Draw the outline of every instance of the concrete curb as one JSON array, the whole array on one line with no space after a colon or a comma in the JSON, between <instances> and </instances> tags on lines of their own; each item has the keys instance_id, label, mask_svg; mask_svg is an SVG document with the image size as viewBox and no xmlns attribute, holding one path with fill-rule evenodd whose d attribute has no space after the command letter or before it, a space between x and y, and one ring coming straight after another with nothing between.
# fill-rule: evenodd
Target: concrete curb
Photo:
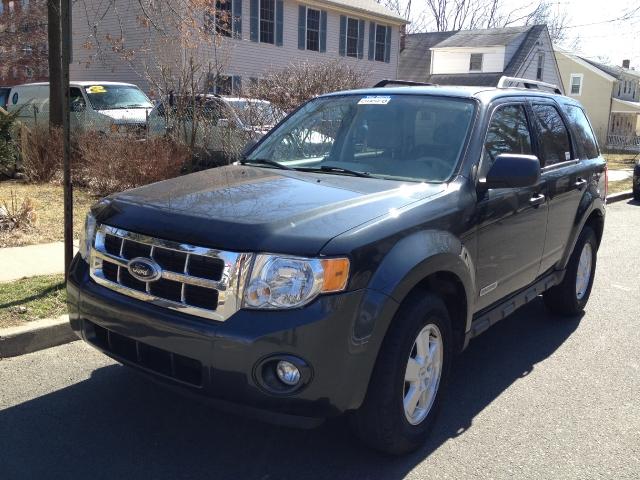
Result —
<instances>
[{"instance_id":1,"label":"concrete curb","mask_svg":"<svg viewBox=\"0 0 640 480\"><path fill-rule=\"evenodd\" d=\"M79 339L71 328L69 322L67 314L55 319L46 319L33 321L25 325L0 329L0 358L4 358L16 356L37 351L70 342Z\"/></svg>"},{"instance_id":2,"label":"concrete curb","mask_svg":"<svg viewBox=\"0 0 640 480\"><path fill-rule=\"evenodd\" d=\"M613 203L624 200L629 199L633 197L633 192L634 191L631 190L627 191L614 194L607 196L606 201L607 204Z\"/></svg>"}]
</instances>

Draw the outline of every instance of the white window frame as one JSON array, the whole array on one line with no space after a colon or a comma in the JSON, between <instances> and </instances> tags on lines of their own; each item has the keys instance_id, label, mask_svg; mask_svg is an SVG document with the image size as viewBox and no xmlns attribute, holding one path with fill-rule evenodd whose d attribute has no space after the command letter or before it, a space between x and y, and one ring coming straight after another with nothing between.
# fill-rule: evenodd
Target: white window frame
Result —
<instances>
[{"instance_id":1,"label":"white window frame","mask_svg":"<svg viewBox=\"0 0 640 480\"><path fill-rule=\"evenodd\" d=\"M262 40L262 15L261 17L262 9L262 4L264 0L258 0L258 43L263 43L269 45L276 45L276 28L277 20L276 16L277 6L277 2L274 0L273 17L273 42L267 42Z\"/></svg>"},{"instance_id":2,"label":"white window frame","mask_svg":"<svg viewBox=\"0 0 640 480\"><path fill-rule=\"evenodd\" d=\"M481 72L483 71L484 57L484 53L470 53L469 62L469 72ZM478 69L471 69L472 57L475 55L480 55L480 68Z\"/></svg>"},{"instance_id":3,"label":"white window frame","mask_svg":"<svg viewBox=\"0 0 640 480\"><path fill-rule=\"evenodd\" d=\"M569 93L570 95L581 96L583 87L584 78L584 74L580 73L572 73L570 76L569 89ZM575 78L579 78L580 80L579 88L578 93L573 93L573 79Z\"/></svg>"},{"instance_id":4,"label":"white window frame","mask_svg":"<svg viewBox=\"0 0 640 480\"><path fill-rule=\"evenodd\" d=\"M307 6L305 6L305 50L311 51L320 52L320 46L321 40L320 42L321 33L322 11L321 9ZM318 12L318 50L310 49L309 50L308 33L309 30L308 25L308 16L309 10L313 10Z\"/></svg>"},{"instance_id":5,"label":"white window frame","mask_svg":"<svg viewBox=\"0 0 640 480\"><path fill-rule=\"evenodd\" d=\"M358 59L359 50L360 28L360 19L355 17L351 17L347 16L345 26L345 57L354 58ZM357 26L356 43L356 51L355 56L349 54L348 42L349 38L349 20L355 21Z\"/></svg>"}]
</instances>

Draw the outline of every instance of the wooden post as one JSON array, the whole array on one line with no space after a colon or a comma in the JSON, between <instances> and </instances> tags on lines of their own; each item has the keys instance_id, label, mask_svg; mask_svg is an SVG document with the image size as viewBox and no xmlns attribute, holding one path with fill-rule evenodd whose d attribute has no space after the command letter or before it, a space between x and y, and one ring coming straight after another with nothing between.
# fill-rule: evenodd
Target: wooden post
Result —
<instances>
[{"instance_id":1,"label":"wooden post","mask_svg":"<svg viewBox=\"0 0 640 480\"><path fill-rule=\"evenodd\" d=\"M63 145L63 176L64 198L64 248L65 278L68 278L70 267L73 257L73 196L71 176L71 169L70 120L70 108L69 67L71 59L71 53L72 43L70 26L71 10L71 0L61 0L60 20L61 34L61 64L63 99L62 107Z\"/></svg>"}]
</instances>

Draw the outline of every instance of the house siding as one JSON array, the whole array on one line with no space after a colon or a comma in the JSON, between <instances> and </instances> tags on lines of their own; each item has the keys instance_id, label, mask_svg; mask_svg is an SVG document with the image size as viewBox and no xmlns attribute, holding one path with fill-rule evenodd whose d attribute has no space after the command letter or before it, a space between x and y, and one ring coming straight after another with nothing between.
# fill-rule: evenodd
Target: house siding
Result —
<instances>
[{"instance_id":1,"label":"house siding","mask_svg":"<svg viewBox=\"0 0 640 480\"><path fill-rule=\"evenodd\" d=\"M532 48L516 75L518 77L536 80L538 58L539 52L544 54L543 74L541 81L556 85L563 91L565 90L567 83L564 83L559 73L555 59L555 53L549 36L545 32L539 36L534 48Z\"/></svg>"},{"instance_id":2,"label":"house siding","mask_svg":"<svg viewBox=\"0 0 640 480\"><path fill-rule=\"evenodd\" d=\"M252 78L260 78L275 69L280 69L299 62L323 62L339 59L349 65L366 73L369 85L386 78L397 79L400 32L400 21L394 24L391 20L314 1L306 2L285 1L283 12L283 46L278 46L250 41L250 0L242 0L241 38L223 38L221 46L215 50L207 46L201 48L206 58L217 59L216 64L220 65L225 75L241 77L244 85ZM110 51L105 51L101 58L96 58L96 48L88 49L81 46L91 39L85 9L86 4L89 19L99 18L99 1L93 0L74 4L74 63L71 68L71 78L75 80L101 80L122 81L138 84L143 90L153 93L154 85L148 79L159 74L157 63L144 50L162 45L154 55L164 55L168 58L172 55L178 62L180 58L178 40L172 44L162 43L157 34L139 26L136 18L142 15L138 3L119 0L115 0L126 41L126 48L137 52L131 61L125 61ZM300 4L327 11L327 32L326 53L298 49L298 8ZM341 14L364 21L364 54L362 59L339 56L340 18ZM368 59L370 25L372 21L378 24L390 26L392 33L388 63ZM115 15L107 15L100 21L99 30L100 34L120 35L120 21Z\"/></svg>"},{"instance_id":3,"label":"house siding","mask_svg":"<svg viewBox=\"0 0 640 480\"><path fill-rule=\"evenodd\" d=\"M561 52L556 52L556 60L562 76L562 79L566 87L566 95L576 99L584 106L600 145L605 145L609 128L609 122L611 106L611 100L614 83L614 79L608 79L601 75L593 71L593 67L589 68L574 60ZM580 74L583 76L582 85L582 90L580 95L571 94L570 79L572 74Z\"/></svg>"},{"instance_id":4,"label":"house siding","mask_svg":"<svg viewBox=\"0 0 640 480\"><path fill-rule=\"evenodd\" d=\"M436 48L432 49L431 74L462 74L469 73L470 61L471 54L479 53L483 53L482 73L489 73L500 72L504 70L505 65L504 61L505 57L505 47L485 47L481 48L470 48L440 49Z\"/></svg>"}]
</instances>

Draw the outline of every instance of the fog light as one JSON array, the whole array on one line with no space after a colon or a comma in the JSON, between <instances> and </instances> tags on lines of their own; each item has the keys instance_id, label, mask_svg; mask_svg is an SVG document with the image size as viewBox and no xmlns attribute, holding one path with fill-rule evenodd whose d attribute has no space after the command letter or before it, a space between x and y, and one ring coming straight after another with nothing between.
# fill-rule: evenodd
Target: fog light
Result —
<instances>
[{"instance_id":1,"label":"fog light","mask_svg":"<svg viewBox=\"0 0 640 480\"><path fill-rule=\"evenodd\" d=\"M301 375L299 369L292 363L284 360L280 360L277 364L276 370L279 380L285 384L290 386L294 386L298 384L300 380Z\"/></svg>"}]
</instances>

